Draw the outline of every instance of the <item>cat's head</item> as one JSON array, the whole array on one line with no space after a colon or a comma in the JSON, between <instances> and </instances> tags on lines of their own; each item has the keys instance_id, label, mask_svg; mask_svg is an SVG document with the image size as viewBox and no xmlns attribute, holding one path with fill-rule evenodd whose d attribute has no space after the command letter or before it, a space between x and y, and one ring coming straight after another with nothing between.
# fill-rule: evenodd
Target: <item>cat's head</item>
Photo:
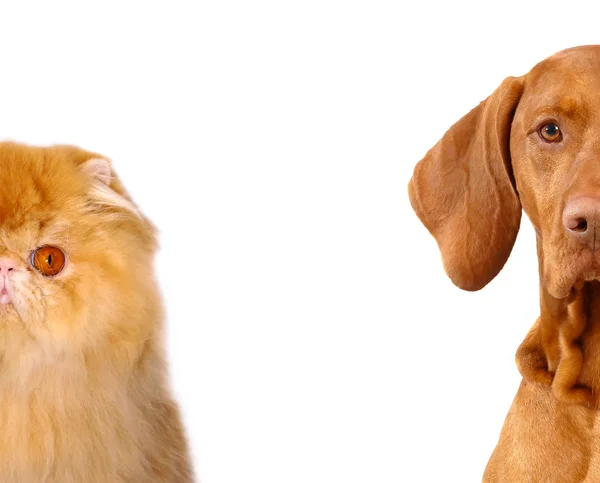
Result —
<instances>
[{"instance_id":1,"label":"cat's head","mask_svg":"<svg viewBox=\"0 0 600 483\"><path fill-rule=\"evenodd\" d=\"M126 351L129 343L133 348L147 336L160 311L153 271L153 257L156 247L155 233L151 224L140 212L124 189L106 158L71 146L34 147L13 143L0 143L0 357L37 347L55 353L82 352L87 348L100 347L112 341Z\"/></svg>"}]
</instances>

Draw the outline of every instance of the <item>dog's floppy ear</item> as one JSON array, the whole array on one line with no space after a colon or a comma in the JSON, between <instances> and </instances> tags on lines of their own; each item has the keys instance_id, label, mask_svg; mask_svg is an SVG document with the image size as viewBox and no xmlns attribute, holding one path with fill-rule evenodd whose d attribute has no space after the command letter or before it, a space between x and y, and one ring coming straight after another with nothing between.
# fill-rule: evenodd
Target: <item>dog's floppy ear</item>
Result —
<instances>
[{"instance_id":1,"label":"dog's floppy ear","mask_svg":"<svg viewBox=\"0 0 600 483\"><path fill-rule=\"evenodd\" d=\"M511 166L509 141L512 119L523 90L522 79L508 77L491 96L452 126L442 138L417 165L408 187L411 204L417 215L436 240L440 249L445 270L455 285L463 289L472 291L481 289L493 279L505 264L514 244L519 228L521 216L521 205L515 189Z\"/></svg>"}]
</instances>

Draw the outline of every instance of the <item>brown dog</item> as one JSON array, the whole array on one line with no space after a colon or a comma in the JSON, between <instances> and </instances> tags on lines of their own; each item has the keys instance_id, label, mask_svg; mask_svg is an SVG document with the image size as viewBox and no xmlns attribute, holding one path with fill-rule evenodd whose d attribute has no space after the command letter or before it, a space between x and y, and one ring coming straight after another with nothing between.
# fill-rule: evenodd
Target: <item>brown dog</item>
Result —
<instances>
[{"instance_id":1,"label":"brown dog","mask_svg":"<svg viewBox=\"0 0 600 483\"><path fill-rule=\"evenodd\" d=\"M522 209L526 212L536 230L540 277L540 315L517 352L517 364L523 380L507 417L497 446L488 464L483 478L484 482L600 482L600 46L586 46L562 51L537 65L525 76L507 78L492 95L455 124L418 164L409 185L410 201L416 213L438 243L446 272L456 285L466 290L480 290L497 275L509 256L519 229Z\"/></svg>"}]
</instances>

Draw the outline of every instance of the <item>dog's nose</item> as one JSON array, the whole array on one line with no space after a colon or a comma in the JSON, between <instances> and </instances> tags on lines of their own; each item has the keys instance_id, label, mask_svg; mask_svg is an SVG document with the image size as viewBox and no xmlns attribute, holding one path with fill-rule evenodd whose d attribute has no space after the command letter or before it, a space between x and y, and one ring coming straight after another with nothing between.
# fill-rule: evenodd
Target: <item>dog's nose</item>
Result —
<instances>
[{"instance_id":1,"label":"dog's nose","mask_svg":"<svg viewBox=\"0 0 600 483\"><path fill-rule=\"evenodd\" d=\"M594 249L600 245L600 239L596 243L596 236L600 235L599 231L600 225L600 198L586 197L578 197L567 202L563 214L563 223L569 236L577 241Z\"/></svg>"}]
</instances>

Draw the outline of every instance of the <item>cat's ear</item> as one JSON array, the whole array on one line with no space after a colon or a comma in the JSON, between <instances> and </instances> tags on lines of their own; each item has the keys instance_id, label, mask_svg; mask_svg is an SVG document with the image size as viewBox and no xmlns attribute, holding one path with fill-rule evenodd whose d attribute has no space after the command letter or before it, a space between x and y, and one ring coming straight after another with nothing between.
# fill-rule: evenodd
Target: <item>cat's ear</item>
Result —
<instances>
[{"instance_id":1,"label":"cat's ear","mask_svg":"<svg viewBox=\"0 0 600 483\"><path fill-rule=\"evenodd\" d=\"M92 201L98 205L115 207L125 209L141 219L142 216L138 209L126 193L116 178L112 168L111 163L108 159L99 157L94 157L81 163L80 168L83 173L90 178L92 182L89 194Z\"/></svg>"},{"instance_id":2,"label":"cat's ear","mask_svg":"<svg viewBox=\"0 0 600 483\"><path fill-rule=\"evenodd\" d=\"M110 186L112 178L112 169L111 164L109 160L103 158L95 157L84 162L81 167L81 170L94 180L96 180L108 186Z\"/></svg>"}]
</instances>

